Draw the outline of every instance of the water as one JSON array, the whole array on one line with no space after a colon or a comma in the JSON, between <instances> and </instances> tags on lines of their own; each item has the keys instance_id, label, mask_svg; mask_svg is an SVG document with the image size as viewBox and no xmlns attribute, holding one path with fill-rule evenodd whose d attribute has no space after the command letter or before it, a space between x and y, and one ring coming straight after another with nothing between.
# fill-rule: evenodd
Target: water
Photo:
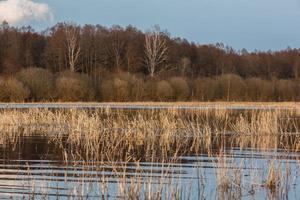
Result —
<instances>
[{"instance_id":1,"label":"water","mask_svg":"<svg viewBox=\"0 0 300 200\"><path fill-rule=\"evenodd\" d=\"M218 186L220 182L217 177L222 175L225 170L229 174L231 183L230 190L237 198L248 199L299 199L297 192L300 188L299 171L300 153L288 153L281 149L260 151L253 149L224 149L224 159L220 162L220 157L209 155L205 153L197 155L182 155L176 161L163 163L147 162L111 162L107 161L99 162L83 159L66 159L64 147L59 147L47 137L43 135L35 134L32 136L21 136L15 145L0 144L0 199L96 199L105 198L110 199L123 198L120 190L122 183L126 182L127 186L137 180L142 187L140 193L146 194L151 184L151 191L161 190L166 196L162 199L172 199L171 193L178 188L182 193L181 199L200 199L204 197L208 199L233 199L232 194L222 192ZM273 191L265 186L268 175L268 166L273 165L280 169L276 173L282 173L280 182L277 191ZM241 178L240 188L235 187L239 178Z\"/></svg>"},{"instance_id":2,"label":"water","mask_svg":"<svg viewBox=\"0 0 300 200\"><path fill-rule=\"evenodd\" d=\"M277 107L267 107L262 116L259 111L240 111L246 107L222 107L233 111L212 112L184 111L172 114L158 110L172 107L127 107L123 105L112 107L112 111L106 112L106 109L94 112L92 105L72 104L9 104L13 109L2 110L0 132L4 133L0 140L0 199L136 199L134 194L138 195L139 199L290 199L298 199L297 192L300 188L299 172L300 156L299 115L295 112L284 111L274 112ZM217 107L196 107L196 110L218 108ZM75 112L66 108L76 108L83 112ZM40 105L44 110L29 109ZM242 122L254 120L253 126ZM250 129L236 129L237 124ZM137 109L157 109L141 112ZM195 107L178 107L183 110ZM201 141L207 136L211 139Z\"/></svg>"},{"instance_id":3,"label":"water","mask_svg":"<svg viewBox=\"0 0 300 200\"><path fill-rule=\"evenodd\" d=\"M246 105L238 105L231 104L233 105L227 104L222 105L215 103L207 103L203 105L176 105L158 104L160 103L154 104L145 105L133 104L126 104L104 103L63 103L29 103L31 104L23 103L10 103L8 104L4 103L0 103L0 109L22 109L35 108L46 109L44 108L51 109L68 109L72 108L77 109L99 109L108 108L117 110L120 109L130 110L153 109L157 110L166 109L192 110L206 110L215 109L238 110L287 110L292 108L293 104L291 102L290 106L278 105Z\"/></svg>"}]
</instances>

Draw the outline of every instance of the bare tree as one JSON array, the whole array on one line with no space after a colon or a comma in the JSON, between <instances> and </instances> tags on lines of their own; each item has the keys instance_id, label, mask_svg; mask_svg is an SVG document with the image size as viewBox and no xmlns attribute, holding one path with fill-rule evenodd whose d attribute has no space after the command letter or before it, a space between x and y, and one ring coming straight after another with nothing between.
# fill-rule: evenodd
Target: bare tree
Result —
<instances>
[{"instance_id":1,"label":"bare tree","mask_svg":"<svg viewBox=\"0 0 300 200\"><path fill-rule=\"evenodd\" d=\"M167 57L167 51L168 49L166 44L166 40L158 29L155 30L150 32L145 35L145 61L147 69L151 77L153 77L157 69L157 66L166 61Z\"/></svg>"},{"instance_id":2,"label":"bare tree","mask_svg":"<svg viewBox=\"0 0 300 200\"><path fill-rule=\"evenodd\" d=\"M66 24L65 27L66 43L67 51L67 55L70 71L74 72L77 70L76 67L78 59L80 54L81 48L79 42L79 32L80 32L79 28L71 24Z\"/></svg>"},{"instance_id":3,"label":"bare tree","mask_svg":"<svg viewBox=\"0 0 300 200\"><path fill-rule=\"evenodd\" d=\"M111 44L112 48L112 52L114 59L115 68L116 68L118 72L121 64L121 57L122 49L124 45L121 40L119 34L118 30L113 30L112 32L113 36L113 40Z\"/></svg>"}]
</instances>

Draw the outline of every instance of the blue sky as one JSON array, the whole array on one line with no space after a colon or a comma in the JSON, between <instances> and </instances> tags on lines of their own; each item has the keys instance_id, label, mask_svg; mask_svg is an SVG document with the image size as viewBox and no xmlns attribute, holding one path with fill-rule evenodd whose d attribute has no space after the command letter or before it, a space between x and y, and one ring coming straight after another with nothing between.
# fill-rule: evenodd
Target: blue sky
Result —
<instances>
[{"instance_id":1,"label":"blue sky","mask_svg":"<svg viewBox=\"0 0 300 200\"><path fill-rule=\"evenodd\" d=\"M89 23L110 26L114 24L125 26L129 24L133 25L144 31L156 24L160 25L162 29L166 29L175 37L179 36L198 43L202 44L222 42L231 46L237 49L245 48L251 51L255 49L262 50L274 50L283 49L289 46L295 48L300 48L300 0L185 0L89 0L39 0L38 2L47 3L53 11L54 20L50 23L44 24L43 26L39 23L38 27L43 27L46 25L51 25L59 21L72 21L81 24Z\"/></svg>"}]
</instances>

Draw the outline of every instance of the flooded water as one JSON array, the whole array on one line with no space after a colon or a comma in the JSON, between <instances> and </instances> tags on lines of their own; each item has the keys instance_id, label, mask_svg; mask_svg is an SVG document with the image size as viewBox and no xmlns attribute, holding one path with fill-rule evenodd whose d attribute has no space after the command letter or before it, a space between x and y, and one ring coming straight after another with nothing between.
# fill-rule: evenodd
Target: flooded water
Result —
<instances>
[{"instance_id":1,"label":"flooded water","mask_svg":"<svg viewBox=\"0 0 300 200\"><path fill-rule=\"evenodd\" d=\"M19 103L10 103L8 104L4 103L0 103L0 109L14 109L37 108L60 109L68 109L72 108L77 109L103 109L107 108L112 109L125 109L130 110L153 109L169 109L192 110L222 109L231 110L282 110L291 109L291 106L277 105L238 105L234 105L227 104L221 105L217 103L209 103L202 105L172 105L160 104L158 103L146 105L134 104L135 103L127 104L103 103L69 103L65 104L53 103L32 103L28 104L24 103L25 104Z\"/></svg>"},{"instance_id":2,"label":"flooded water","mask_svg":"<svg viewBox=\"0 0 300 200\"><path fill-rule=\"evenodd\" d=\"M129 111L124 107L126 111L88 110L81 109L75 110L53 110L53 106L39 110L17 104L27 109L3 109L0 114L0 130L2 134L0 140L0 199L219 199L300 199L297 193L300 189L299 175L300 171L300 119L297 112L283 111L277 112L275 107L266 111L220 111L216 110L204 112L194 111L167 112L155 111Z\"/></svg>"},{"instance_id":3,"label":"flooded water","mask_svg":"<svg viewBox=\"0 0 300 200\"><path fill-rule=\"evenodd\" d=\"M299 199L297 192L300 188L299 171L299 153L287 153L283 150L277 150L259 151L251 149L242 150L236 149L224 150L224 159L221 163L218 157L205 154L180 156L175 162L165 163L141 162L137 163L111 162L97 162L84 160L70 160L63 158L63 152L45 136L34 135L29 137L21 136L16 146L6 146L0 145L0 199L109 199L124 198L119 194L120 186L124 183L129 184L137 180L141 185L146 184L142 189L146 193L151 184L151 190L159 189L165 193L164 199L172 199L171 190L180 189L182 199L231 199L235 197L239 199ZM279 168L283 178L279 184L280 191L272 191L264 186L268 175L267 166L271 164ZM219 182L218 177L225 171L233 176L241 176L231 179L233 188L235 183L240 185L238 189L230 188L235 194L226 193L220 194ZM240 183L235 179L241 179Z\"/></svg>"}]
</instances>

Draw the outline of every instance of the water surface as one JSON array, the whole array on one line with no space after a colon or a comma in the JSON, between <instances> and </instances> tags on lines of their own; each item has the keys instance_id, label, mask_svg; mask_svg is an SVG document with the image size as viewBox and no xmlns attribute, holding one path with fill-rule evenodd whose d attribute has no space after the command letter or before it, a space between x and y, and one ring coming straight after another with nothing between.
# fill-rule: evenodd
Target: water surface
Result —
<instances>
[{"instance_id":1,"label":"water surface","mask_svg":"<svg viewBox=\"0 0 300 200\"><path fill-rule=\"evenodd\" d=\"M287 153L281 149L274 150L260 151L253 149L224 149L224 159L221 163L219 157L209 155L205 153L197 155L185 155L181 156L173 162L159 163L141 161L138 166L136 162L98 162L83 159L67 160L64 156L64 152L45 136L36 134L32 136L24 136L20 137L17 145L0 145L0 199L18 199L23 198L28 199L32 198L41 199L97 199L101 198L108 199L122 198L119 193L120 185L125 182L129 185L138 179L140 184L146 184L141 193L145 193L149 187L149 180L153 191L162 186L165 195L164 200L173 198L167 195L170 190L180 189L182 193L182 198L189 199L220 199L229 194L223 194L217 186L219 181L217 177L225 171L233 177L236 172L242 179L241 187L236 195L243 199L274 199L284 197L288 199L298 199L296 191L300 189L299 170L300 153ZM281 183L280 193L272 191L264 186L268 175L267 166L272 164L281 168L282 175L287 183Z\"/></svg>"}]
</instances>

